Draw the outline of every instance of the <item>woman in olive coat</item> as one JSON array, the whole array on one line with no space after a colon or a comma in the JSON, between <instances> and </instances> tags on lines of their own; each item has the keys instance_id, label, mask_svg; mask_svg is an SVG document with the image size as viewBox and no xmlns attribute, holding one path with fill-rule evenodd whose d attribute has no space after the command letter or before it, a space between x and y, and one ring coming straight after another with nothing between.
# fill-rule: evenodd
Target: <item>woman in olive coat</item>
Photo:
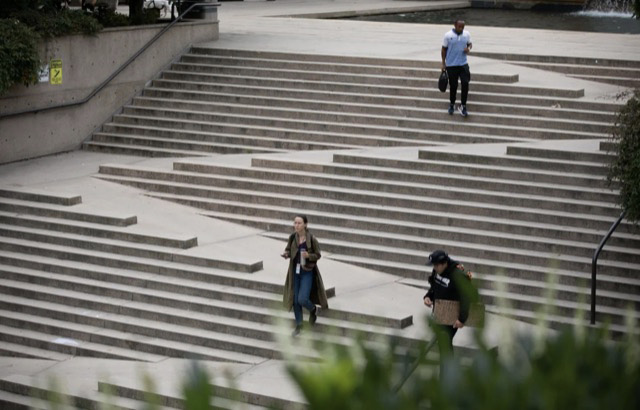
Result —
<instances>
[{"instance_id":1,"label":"woman in olive coat","mask_svg":"<svg viewBox=\"0 0 640 410\"><path fill-rule=\"evenodd\" d=\"M303 306L310 312L309 321L311 325L315 324L319 310L318 305L325 309L329 307L323 281L316 263L321 257L321 252L319 244L315 236L311 234L307 228L308 218L303 215L297 215L294 219L294 232L290 236L286 247L281 256L290 261L284 288L283 302L285 307L289 310L293 307L296 325L292 335L297 336L302 329L303 313Z\"/></svg>"}]
</instances>

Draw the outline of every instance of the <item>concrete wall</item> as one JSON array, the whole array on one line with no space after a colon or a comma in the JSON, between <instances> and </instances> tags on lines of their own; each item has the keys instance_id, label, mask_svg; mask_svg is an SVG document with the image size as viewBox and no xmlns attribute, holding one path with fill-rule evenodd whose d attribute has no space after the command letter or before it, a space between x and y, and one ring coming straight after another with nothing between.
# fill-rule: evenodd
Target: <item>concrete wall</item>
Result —
<instances>
[{"instance_id":1,"label":"concrete wall","mask_svg":"<svg viewBox=\"0 0 640 410\"><path fill-rule=\"evenodd\" d=\"M16 86L0 98L0 164L77 149L86 138L124 104L140 91L147 81L194 43L218 39L218 22L216 18L212 20L193 21L178 23L161 37L103 90L83 105L9 117L1 115L29 108L43 108L83 98L165 26L160 25L107 29L95 36L66 36L42 44L40 55L43 61L62 59L62 85L40 83L28 87Z\"/></svg>"},{"instance_id":2,"label":"concrete wall","mask_svg":"<svg viewBox=\"0 0 640 410\"><path fill-rule=\"evenodd\" d=\"M577 10L582 8L585 4L585 0L471 0L472 7L498 8L513 9L547 9L551 8L560 10L564 9L571 10Z\"/></svg>"}]
</instances>

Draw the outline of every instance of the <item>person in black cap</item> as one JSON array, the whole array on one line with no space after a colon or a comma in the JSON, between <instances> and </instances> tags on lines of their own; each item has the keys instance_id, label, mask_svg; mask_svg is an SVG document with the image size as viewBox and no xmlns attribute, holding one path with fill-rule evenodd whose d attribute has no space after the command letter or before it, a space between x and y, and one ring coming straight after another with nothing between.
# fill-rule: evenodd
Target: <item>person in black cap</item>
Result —
<instances>
[{"instance_id":1,"label":"person in black cap","mask_svg":"<svg viewBox=\"0 0 640 410\"><path fill-rule=\"evenodd\" d=\"M431 287L424 297L424 304L428 307L432 307L436 300L454 300L460 302L460 309L458 318L453 325L437 325L436 331L440 331L439 340L438 344L441 358L453 354L453 338L459 329L463 327L468 317L472 296L474 294L470 279L463 266L450 258L446 252L442 250L437 250L429 255L429 260L426 264L434 267L428 281Z\"/></svg>"}]
</instances>

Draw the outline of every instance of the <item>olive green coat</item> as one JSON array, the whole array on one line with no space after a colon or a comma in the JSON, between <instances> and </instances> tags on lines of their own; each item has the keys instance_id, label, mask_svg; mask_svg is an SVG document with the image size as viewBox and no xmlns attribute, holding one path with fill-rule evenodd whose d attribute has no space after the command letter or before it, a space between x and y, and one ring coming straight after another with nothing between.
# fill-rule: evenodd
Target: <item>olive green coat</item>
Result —
<instances>
[{"instance_id":1,"label":"olive green coat","mask_svg":"<svg viewBox=\"0 0 640 410\"><path fill-rule=\"evenodd\" d=\"M313 270L314 274L314 279L310 295L310 299L314 304L319 305L324 309L328 309L328 301L321 275L316 263L321 257L321 252L319 244L314 235L307 231L306 237L308 257L303 268L306 270ZM283 301L285 308L289 310L293 307L294 293L294 280L295 270L294 261L298 251L298 244L299 240L297 232L290 236L284 252L286 256L290 261L283 292Z\"/></svg>"}]
</instances>

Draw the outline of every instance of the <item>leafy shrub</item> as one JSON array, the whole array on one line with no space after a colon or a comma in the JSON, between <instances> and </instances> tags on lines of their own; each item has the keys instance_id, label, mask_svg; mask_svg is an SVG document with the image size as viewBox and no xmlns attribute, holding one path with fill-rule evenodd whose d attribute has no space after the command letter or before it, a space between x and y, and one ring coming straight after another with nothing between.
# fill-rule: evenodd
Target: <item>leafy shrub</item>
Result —
<instances>
[{"instance_id":1,"label":"leafy shrub","mask_svg":"<svg viewBox=\"0 0 640 410\"><path fill-rule=\"evenodd\" d=\"M53 38L65 35L74 34L82 34L93 35L100 31L102 27L95 18L79 10L66 10L46 12L43 10L28 9L20 11L14 13L12 17L19 20L28 26L31 27L44 38Z\"/></svg>"},{"instance_id":2,"label":"leafy shrub","mask_svg":"<svg viewBox=\"0 0 640 410\"><path fill-rule=\"evenodd\" d=\"M620 182L620 194L619 201L622 207L626 212L626 217L629 221L640 222L640 103L638 91L634 95L620 111L617 118L613 133L612 139L616 143L614 152L615 157L610 165L608 179L612 182Z\"/></svg>"},{"instance_id":3,"label":"leafy shrub","mask_svg":"<svg viewBox=\"0 0 640 410\"><path fill-rule=\"evenodd\" d=\"M37 47L38 34L24 24L15 19L2 19L0 22L0 36L3 40L0 44L0 94L4 93L14 84L23 84L26 86L37 82L39 69L41 64L38 56Z\"/></svg>"},{"instance_id":4,"label":"leafy shrub","mask_svg":"<svg viewBox=\"0 0 640 410\"><path fill-rule=\"evenodd\" d=\"M92 15L102 26L107 27L115 27L128 26L130 23L128 16L118 13L111 9L107 7L107 5L101 2L95 9L92 14Z\"/></svg>"},{"instance_id":5,"label":"leafy shrub","mask_svg":"<svg viewBox=\"0 0 640 410\"><path fill-rule=\"evenodd\" d=\"M640 19L640 0L633 0L632 7L633 15L636 19Z\"/></svg>"},{"instance_id":6,"label":"leafy shrub","mask_svg":"<svg viewBox=\"0 0 640 410\"><path fill-rule=\"evenodd\" d=\"M385 355L374 352L359 344L359 352L348 354L341 352L329 356L325 363L304 365L289 364L289 371L308 401L310 409L409 410L427 408L442 410L464 409L489 410L527 409L536 410L595 409L606 408L620 410L640 408L640 370L637 339L630 339L626 344L614 344L607 341L603 330L584 335L569 328L546 340L537 340L528 336L513 339L497 353L483 346L475 354L471 365L463 365L453 358L446 360L442 380L437 377L438 372L418 371L409 378L399 392L395 393L393 386L399 378L400 366L392 360L392 349Z\"/></svg>"}]
</instances>

